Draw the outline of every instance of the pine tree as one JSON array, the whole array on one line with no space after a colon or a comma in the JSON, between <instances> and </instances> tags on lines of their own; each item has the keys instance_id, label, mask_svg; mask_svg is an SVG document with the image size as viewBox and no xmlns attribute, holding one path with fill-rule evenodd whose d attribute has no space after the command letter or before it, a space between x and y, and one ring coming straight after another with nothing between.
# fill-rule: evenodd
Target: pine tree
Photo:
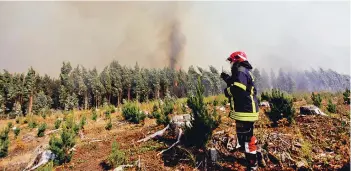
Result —
<instances>
[{"instance_id":1,"label":"pine tree","mask_svg":"<svg viewBox=\"0 0 351 171\"><path fill-rule=\"evenodd\" d=\"M94 69L90 71L90 75L92 84L92 93L94 97L95 103L95 107L97 108L100 104L102 101L102 95L105 93L103 84L101 83L100 78L96 69L95 67Z\"/></svg>"},{"instance_id":2,"label":"pine tree","mask_svg":"<svg viewBox=\"0 0 351 171\"><path fill-rule=\"evenodd\" d=\"M293 79L291 74L289 74L285 77L287 77L287 81L286 79L287 83L286 81L287 86L287 90L285 90L289 93L292 93L296 91L296 84L294 80Z\"/></svg>"},{"instance_id":3,"label":"pine tree","mask_svg":"<svg viewBox=\"0 0 351 171\"><path fill-rule=\"evenodd\" d=\"M163 97L164 97L168 94L169 94L170 81L167 75L167 69L165 68L161 70L160 73L160 83L161 89L163 93Z\"/></svg>"},{"instance_id":4,"label":"pine tree","mask_svg":"<svg viewBox=\"0 0 351 171\"><path fill-rule=\"evenodd\" d=\"M259 93L263 91L262 78L260 72L256 67L253 71L254 81L255 79L255 85L257 89L258 94Z\"/></svg>"},{"instance_id":5,"label":"pine tree","mask_svg":"<svg viewBox=\"0 0 351 171\"><path fill-rule=\"evenodd\" d=\"M121 77L122 72L122 68L118 62L116 61L112 61L112 63L110 65L110 70L111 88L112 93L117 99L117 106L119 105L121 100L123 91L122 86L122 75Z\"/></svg>"},{"instance_id":6,"label":"pine tree","mask_svg":"<svg viewBox=\"0 0 351 171\"><path fill-rule=\"evenodd\" d=\"M216 95L220 93L221 93L221 82L220 75L218 71L215 67L211 66L210 65L210 70L212 74L211 74L210 78L211 76L211 80L213 84L213 93Z\"/></svg>"},{"instance_id":7,"label":"pine tree","mask_svg":"<svg viewBox=\"0 0 351 171\"><path fill-rule=\"evenodd\" d=\"M71 75L73 76L71 76L73 80L74 93L78 96L79 101L78 104L81 108L83 105L85 110L86 109L88 108L88 97L87 93L88 89L84 82L83 73L79 66L79 65L72 71Z\"/></svg>"},{"instance_id":8,"label":"pine tree","mask_svg":"<svg viewBox=\"0 0 351 171\"><path fill-rule=\"evenodd\" d=\"M140 90L140 99L143 103L143 101L147 101L148 99L148 98L150 91L150 87L148 85L148 80L150 80L150 79L149 75L150 77L149 70L147 69L142 69L141 73Z\"/></svg>"},{"instance_id":9,"label":"pine tree","mask_svg":"<svg viewBox=\"0 0 351 171\"><path fill-rule=\"evenodd\" d=\"M92 77L86 68L82 67L82 75L83 81L87 89L86 90L84 93L84 103L87 108L91 108L89 107L93 106L92 97L92 90L93 92L92 86L93 88L92 81Z\"/></svg>"},{"instance_id":10,"label":"pine tree","mask_svg":"<svg viewBox=\"0 0 351 171\"><path fill-rule=\"evenodd\" d=\"M132 74L131 69L130 69L125 66L122 69L122 83L123 87L127 89L126 92L127 90L127 98L129 102L131 99L131 94L132 78Z\"/></svg>"},{"instance_id":11,"label":"pine tree","mask_svg":"<svg viewBox=\"0 0 351 171\"><path fill-rule=\"evenodd\" d=\"M271 83L272 89L274 89L278 88L277 83L277 79L275 75L275 71L274 73L273 69L271 69L270 76Z\"/></svg>"},{"instance_id":12,"label":"pine tree","mask_svg":"<svg viewBox=\"0 0 351 171\"><path fill-rule=\"evenodd\" d=\"M271 110L268 114L269 117L273 123L274 126L277 126L277 122L281 119L286 118L290 124L292 123L295 111L293 104L292 98L290 95L283 92L278 89L273 89L271 95L268 95L270 99L269 103L271 104Z\"/></svg>"},{"instance_id":13,"label":"pine tree","mask_svg":"<svg viewBox=\"0 0 351 171\"><path fill-rule=\"evenodd\" d=\"M161 74L158 70L154 69L152 69L150 73L149 86L152 88L153 92L153 96L155 99L159 99L160 97L161 81L160 83L161 79L160 81Z\"/></svg>"},{"instance_id":14,"label":"pine tree","mask_svg":"<svg viewBox=\"0 0 351 171\"><path fill-rule=\"evenodd\" d=\"M70 97L73 92L73 82L71 78L70 73L72 70L72 68L69 62L63 62L63 67L62 65L61 70L60 77L61 85L59 93L60 103L61 108L66 110L68 104L66 104L66 103L68 99L66 98Z\"/></svg>"},{"instance_id":15,"label":"pine tree","mask_svg":"<svg viewBox=\"0 0 351 171\"><path fill-rule=\"evenodd\" d=\"M36 85L35 86L36 80L36 74L35 70L31 67L28 71L26 76L25 79L25 83L24 87L25 91L24 91L26 96L29 103L28 105L28 109L27 114L31 114L32 111L33 99L35 91Z\"/></svg>"},{"instance_id":16,"label":"pine tree","mask_svg":"<svg viewBox=\"0 0 351 171\"><path fill-rule=\"evenodd\" d=\"M63 127L63 131L61 132L60 137L51 137L49 143L49 148L56 156L54 160L54 162L56 165L60 165L64 163L66 163L70 161L73 155L73 151L71 149L75 144L75 133L73 129L68 127L67 126L67 122L66 124L61 127Z\"/></svg>"},{"instance_id":17,"label":"pine tree","mask_svg":"<svg viewBox=\"0 0 351 171\"><path fill-rule=\"evenodd\" d=\"M0 71L0 113L6 114L5 113L5 86L3 74Z\"/></svg>"},{"instance_id":18,"label":"pine tree","mask_svg":"<svg viewBox=\"0 0 351 171\"><path fill-rule=\"evenodd\" d=\"M13 106L14 87L13 83L13 79L11 74L6 70L4 70L4 73L2 77L3 89L4 107L4 112L8 114L8 118L9 118L11 110Z\"/></svg>"},{"instance_id":19,"label":"pine tree","mask_svg":"<svg viewBox=\"0 0 351 171\"><path fill-rule=\"evenodd\" d=\"M315 94L313 91L311 97L311 98L313 102L314 105L318 107L322 107L321 106L322 99L320 94Z\"/></svg>"},{"instance_id":20,"label":"pine tree","mask_svg":"<svg viewBox=\"0 0 351 171\"><path fill-rule=\"evenodd\" d=\"M350 90L348 89L347 88L343 94L344 103L349 104L350 104Z\"/></svg>"},{"instance_id":21,"label":"pine tree","mask_svg":"<svg viewBox=\"0 0 351 171\"><path fill-rule=\"evenodd\" d=\"M33 110L34 114L39 114L47 110L49 110L51 105L52 101L50 97L45 95L43 91L40 91L39 93L35 95L33 103Z\"/></svg>"},{"instance_id":22,"label":"pine tree","mask_svg":"<svg viewBox=\"0 0 351 171\"><path fill-rule=\"evenodd\" d=\"M136 100L139 101L140 101L141 87L142 81L142 77L138 63L136 63L133 71L132 72L133 79L132 80L132 91Z\"/></svg>"},{"instance_id":23,"label":"pine tree","mask_svg":"<svg viewBox=\"0 0 351 171\"><path fill-rule=\"evenodd\" d=\"M270 81L270 79L267 73L264 69L262 69L261 80L261 85L262 89L261 92L269 90L271 87L269 79Z\"/></svg>"},{"instance_id":24,"label":"pine tree","mask_svg":"<svg viewBox=\"0 0 351 171\"><path fill-rule=\"evenodd\" d=\"M195 96L193 96L189 95L188 97L187 104L192 111L191 114L193 119L191 122L191 128L187 127L186 131L185 132L185 136L189 144L194 145L199 148L203 148L206 145L212 134L212 131L217 128L220 122L220 119L215 112L212 114L209 112L204 102L204 87L201 83L201 79L199 76L197 83Z\"/></svg>"},{"instance_id":25,"label":"pine tree","mask_svg":"<svg viewBox=\"0 0 351 171\"><path fill-rule=\"evenodd\" d=\"M107 67L106 66L102 72L101 72L100 76L100 80L104 88L105 96L107 98L108 102L109 105L111 101L112 87L112 83L110 75L110 69Z\"/></svg>"},{"instance_id":26,"label":"pine tree","mask_svg":"<svg viewBox=\"0 0 351 171\"><path fill-rule=\"evenodd\" d=\"M193 95L195 94L196 90L196 81L198 77L201 77L199 76L201 75L196 72L194 67L192 66L191 65L188 69L188 77L187 84L188 90L188 94Z\"/></svg>"},{"instance_id":27,"label":"pine tree","mask_svg":"<svg viewBox=\"0 0 351 171\"><path fill-rule=\"evenodd\" d=\"M328 102L327 110L332 113L336 113L336 105L332 103L331 99L329 99Z\"/></svg>"},{"instance_id":28,"label":"pine tree","mask_svg":"<svg viewBox=\"0 0 351 171\"><path fill-rule=\"evenodd\" d=\"M8 151L9 143L10 143L8 134L9 132L9 128L7 127L5 128L3 128L0 133L0 158L6 157L8 155Z\"/></svg>"}]
</instances>

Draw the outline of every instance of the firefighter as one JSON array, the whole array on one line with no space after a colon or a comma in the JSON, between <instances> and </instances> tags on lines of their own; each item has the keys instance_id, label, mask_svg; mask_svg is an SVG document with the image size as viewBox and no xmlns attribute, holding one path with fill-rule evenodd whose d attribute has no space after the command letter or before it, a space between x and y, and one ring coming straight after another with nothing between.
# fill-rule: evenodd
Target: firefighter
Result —
<instances>
[{"instance_id":1,"label":"firefighter","mask_svg":"<svg viewBox=\"0 0 351 171\"><path fill-rule=\"evenodd\" d=\"M230 112L229 117L236 121L236 126L238 147L243 150L245 150L245 157L247 162L247 166L248 170L257 170L258 166L257 151L257 140L253 133L254 126L254 122L258 120L258 110L259 112L257 97L256 98L257 91L254 82L255 80L251 72L252 68L251 64L248 62L247 57L245 52L240 51L236 51L230 55L227 59L231 65L231 76L223 72L221 74L221 78L226 82L228 87L224 91L225 95L230 99L229 101L234 103L234 106L230 108L235 110Z\"/></svg>"}]
</instances>

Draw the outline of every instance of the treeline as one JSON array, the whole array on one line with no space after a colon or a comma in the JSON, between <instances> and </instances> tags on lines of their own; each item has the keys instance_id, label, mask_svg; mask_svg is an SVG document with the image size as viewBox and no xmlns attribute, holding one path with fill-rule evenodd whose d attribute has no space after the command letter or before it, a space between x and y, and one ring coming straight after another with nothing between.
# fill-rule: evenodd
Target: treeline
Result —
<instances>
[{"instance_id":1,"label":"treeline","mask_svg":"<svg viewBox=\"0 0 351 171\"><path fill-rule=\"evenodd\" d=\"M226 85L220 78L220 73L215 67L211 66L205 69L198 67L190 66L187 71L181 70L177 70L167 67L160 69L154 69L140 68L138 64L133 67L123 66L116 61L113 61L99 73L96 68L88 69L79 65L73 68L69 62L63 62L59 78L52 78L47 75L41 76L31 66L26 73L16 73L12 74L5 70L0 73L0 114L16 115L32 113L38 114L52 109L67 110L96 108L105 104L111 104L117 106L125 100L130 100L142 102L153 99L162 99L166 96L181 97L185 97L189 94L193 94L198 76L202 76L201 81L205 88L204 96L216 95L222 92ZM272 70L269 76L265 70L254 69L253 74L256 80L256 84L259 93L269 89L276 88L290 93L296 91L318 91L322 90L337 91L342 91L349 87L350 81L350 76L339 74L331 70L326 71L322 69L302 72L285 72L281 69L276 76Z\"/></svg>"},{"instance_id":2,"label":"treeline","mask_svg":"<svg viewBox=\"0 0 351 171\"><path fill-rule=\"evenodd\" d=\"M298 91L302 92L325 91L329 91L334 92L343 91L346 89L350 89L350 75L343 75L336 72L330 69L328 70L324 70L320 67L319 70L312 69L309 71L296 71L286 72L282 69L279 69L278 74L277 74L271 70L269 75L263 68L260 72L257 68L253 70L253 74L256 78L256 85L260 93L261 92L273 89L278 89L290 93Z\"/></svg>"},{"instance_id":3,"label":"treeline","mask_svg":"<svg viewBox=\"0 0 351 171\"><path fill-rule=\"evenodd\" d=\"M105 104L111 104L117 106L122 103L122 100L132 100L142 102L152 99L158 99L166 97L165 96L184 97L188 94L193 93L195 89L195 84L199 75L202 75L202 81L206 88L205 95L216 95L221 93L223 83L219 77L220 73L211 65L208 70L197 67L189 67L188 71L176 70L166 67L162 69L152 69L140 68L138 64L133 67L122 66L117 61L113 61L100 72L95 68L89 69L79 65L73 69L69 62L63 62L58 80L47 75L41 76L31 67L27 73L18 73L12 74L5 70L0 75L0 113L15 115L44 112L50 109L71 110L74 108L83 109L88 109L101 106Z\"/></svg>"}]
</instances>

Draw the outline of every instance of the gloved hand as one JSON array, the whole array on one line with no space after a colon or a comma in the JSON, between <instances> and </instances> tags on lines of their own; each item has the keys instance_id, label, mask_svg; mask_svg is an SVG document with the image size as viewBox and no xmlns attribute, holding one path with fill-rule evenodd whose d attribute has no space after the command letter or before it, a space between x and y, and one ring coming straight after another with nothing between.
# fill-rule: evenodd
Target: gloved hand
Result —
<instances>
[{"instance_id":1,"label":"gloved hand","mask_svg":"<svg viewBox=\"0 0 351 171\"><path fill-rule=\"evenodd\" d=\"M229 77L230 76L226 73L222 72L220 76L222 79L225 79Z\"/></svg>"}]
</instances>

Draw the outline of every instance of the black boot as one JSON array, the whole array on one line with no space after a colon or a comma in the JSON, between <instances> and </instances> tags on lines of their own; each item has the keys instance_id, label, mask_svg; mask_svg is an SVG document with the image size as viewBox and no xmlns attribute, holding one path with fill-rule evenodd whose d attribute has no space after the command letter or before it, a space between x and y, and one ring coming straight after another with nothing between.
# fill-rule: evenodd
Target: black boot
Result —
<instances>
[{"instance_id":1,"label":"black boot","mask_svg":"<svg viewBox=\"0 0 351 171\"><path fill-rule=\"evenodd\" d=\"M247 170L250 171L254 171L258 169L257 155L256 154L246 153L245 153L247 164Z\"/></svg>"}]
</instances>

